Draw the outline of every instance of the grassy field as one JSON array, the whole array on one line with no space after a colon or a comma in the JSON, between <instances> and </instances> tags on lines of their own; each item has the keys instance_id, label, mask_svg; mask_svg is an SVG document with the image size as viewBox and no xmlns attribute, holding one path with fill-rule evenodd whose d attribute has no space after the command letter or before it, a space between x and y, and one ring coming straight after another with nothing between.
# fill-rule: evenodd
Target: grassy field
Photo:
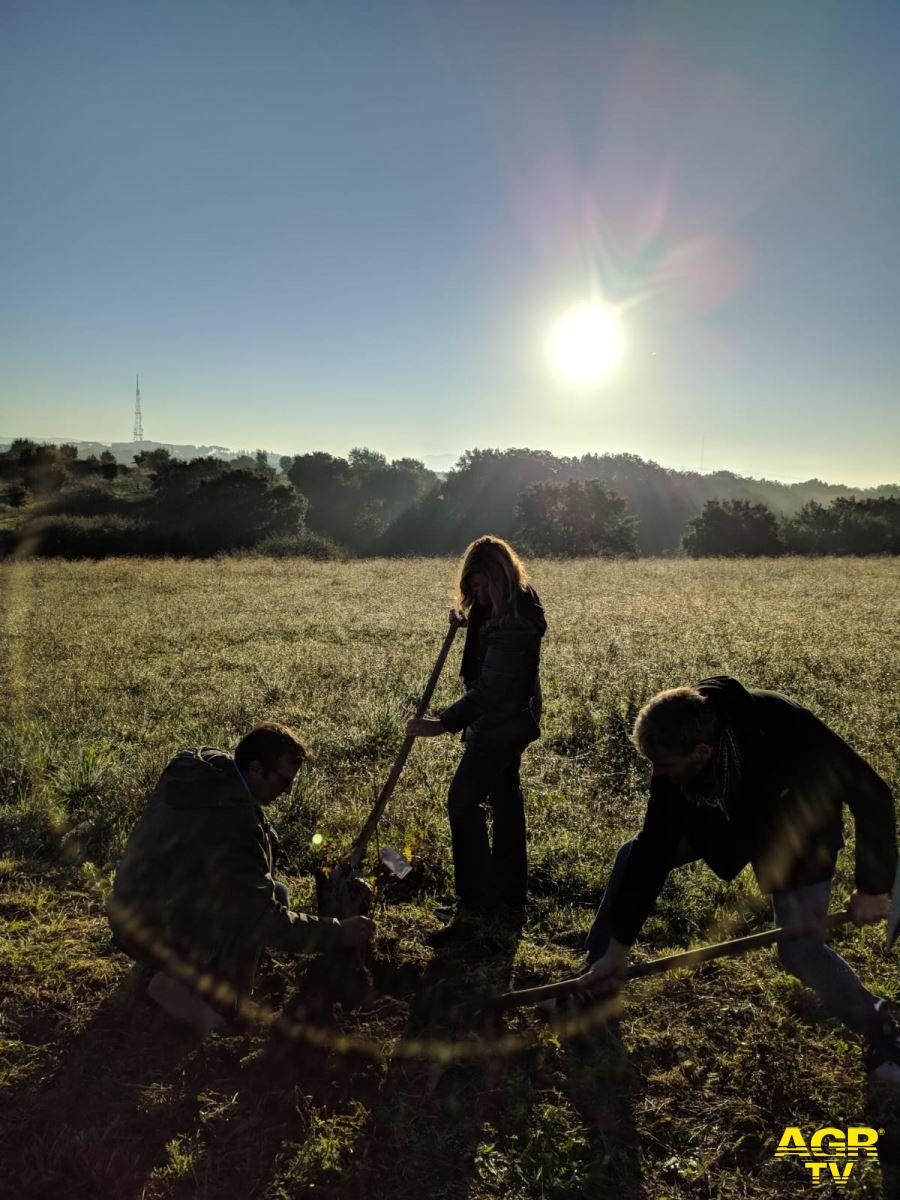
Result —
<instances>
[{"instance_id":1,"label":"grassy field","mask_svg":"<svg viewBox=\"0 0 900 1200\"><path fill-rule=\"evenodd\" d=\"M772 951L628 986L618 1027L544 1028L527 1011L494 1030L473 1022L458 1000L570 973L618 844L640 824L647 774L626 738L634 713L654 691L717 672L783 691L811 707L853 743L896 788L898 784L898 570L895 560L536 562L531 570L551 623L544 650L545 736L525 756L532 896L524 933L456 951L433 952L425 941L452 886L443 799L460 747L451 737L417 745L383 824L383 842L407 850L415 871L383 892L370 995L345 995L332 1014L297 1007L321 986L321 963L269 959L258 992L261 1024L238 1036L201 1042L170 1026L130 982L129 963L111 944L101 904L118 851L161 767L183 745L233 743L257 718L279 719L302 731L317 759L273 815L285 847L284 873L297 907L311 905L310 869L349 844L387 770L446 629L454 564L446 559L313 564L248 558L201 562L18 563L2 566L3 716L0 745L0 1194L21 1197L405 1197L778 1198L808 1195L808 1171L772 1156L784 1127L859 1124L881 1128L881 1164L859 1164L844 1195L900 1196L900 1124L894 1100L867 1091L855 1040L823 1017L813 996L778 970ZM749 872L726 886L700 866L672 878L637 949L644 957L765 927L770 916ZM835 942L871 988L898 1001L898 964L880 951L883 929L839 933ZM436 708L458 693L456 646L435 699ZM852 855L844 851L836 903L851 886ZM291 1018L273 1033L264 1017L283 1008Z\"/></svg>"}]
</instances>

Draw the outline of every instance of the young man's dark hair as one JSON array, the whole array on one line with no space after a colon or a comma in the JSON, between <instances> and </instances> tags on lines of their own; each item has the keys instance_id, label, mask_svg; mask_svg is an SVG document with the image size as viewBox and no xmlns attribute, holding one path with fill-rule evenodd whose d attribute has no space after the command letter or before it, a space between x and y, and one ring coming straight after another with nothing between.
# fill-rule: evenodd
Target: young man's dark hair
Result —
<instances>
[{"instance_id":1,"label":"young man's dark hair","mask_svg":"<svg viewBox=\"0 0 900 1200\"><path fill-rule=\"evenodd\" d=\"M202 1031L223 1027L224 1019L184 982L184 972L229 985L234 1004L252 990L260 953L265 946L289 952L365 944L375 927L363 916L341 921L309 917L290 910L287 889L273 878L279 841L263 809L289 790L308 753L292 731L274 723L262 723L241 739L234 757L212 747L180 752L166 767L129 838L116 875L109 907L110 922L117 942L131 957L160 967L148 985L148 994L172 1015Z\"/></svg>"},{"instance_id":2,"label":"young man's dark hair","mask_svg":"<svg viewBox=\"0 0 900 1200\"><path fill-rule=\"evenodd\" d=\"M276 770L279 759L286 755L292 757L300 764L307 762L310 756L307 750L295 734L285 726L274 722L262 722L249 731L239 742L234 753L234 760L239 770L243 772L255 761L259 761L265 770Z\"/></svg>"},{"instance_id":3,"label":"young man's dark hair","mask_svg":"<svg viewBox=\"0 0 900 1200\"><path fill-rule=\"evenodd\" d=\"M638 713L631 738L639 752L646 757L652 757L651 750L662 748L681 754L687 753L700 743L713 744L720 730L720 718L714 704L695 687L679 687L662 692L649 701Z\"/></svg>"},{"instance_id":4,"label":"young man's dark hair","mask_svg":"<svg viewBox=\"0 0 900 1200\"><path fill-rule=\"evenodd\" d=\"M730 879L751 862L762 891L772 894L777 924L824 929L837 855L843 843L842 811L845 801L856 819L856 887L848 907L858 925L887 917L897 864L896 811L889 787L851 747L808 710L778 693L745 689L736 679L718 677L658 694L639 713L632 738L652 765L650 796L642 830L619 851L586 945L590 967L581 984L585 991L616 991L627 955L672 869L701 858L723 879ZM779 956L784 967L817 992L828 1012L865 1037L868 1063L875 1080L900 1085L900 1031L881 1002L865 989L844 960L826 945L822 932L779 943Z\"/></svg>"}]
</instances>

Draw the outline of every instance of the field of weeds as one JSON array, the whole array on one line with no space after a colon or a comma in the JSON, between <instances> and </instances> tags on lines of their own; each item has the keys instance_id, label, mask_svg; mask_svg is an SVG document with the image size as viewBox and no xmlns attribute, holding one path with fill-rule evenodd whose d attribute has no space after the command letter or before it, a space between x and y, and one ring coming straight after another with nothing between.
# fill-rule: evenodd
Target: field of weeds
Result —
<instances>
[{"instance_id":1,"label":"field of weeds","mask_svg":"<svg viewBox=\"0 0 900 1200\"><path fill-rule=\"evenodd\" d=\"M882 1129L880 1163L857 1164L844 1195L900 1196L900 1127L895 1100L867 1091L856 1040L823 1017L812 994L778 970L772 951L628 985L618 1022L544 1027L527 1010L493 1026L472 1018L469 999L562 976L578 967L580 945L619 843L640 824L648 775L626 736L638 707L656 690L720 672L784 692L811 707L867 757L896 790L900 777L898 736L898 572L896 560L534 562L531 571L550 620L544 651L545 734L523 760L529 822L531 904L522 937L498 934L462 949L433 951L426 940L452 887L444 797L460 748L451 737L416 744L380 835L412 858L413 874L382 889L369 986L331 971L333 1008L322 1000L327 972L318 960L267 959L258 990L259 1022L240 1035L201 1042L174 1027L139 993L109 936L102 905L119 849L160 769L181 746L232 746L256 719L278 719L299 730L317 757L274 812L295 907L312 906L311 868L348 847L385 775L444 635L455 563L443 559L310 564L249 558L198 563L130 560L8 564L0 568L3 673L0 784L0 1194L21 1197L411 1197L576 1197L657 1200L803 1197L811 1185L803 1166L772 1157L783 1128L857 1124ZM770 916L749 871L727 886L698 865L673 876L636 950L645 957L766 927ZM898 961L882 954L883 928L840 932L834 941L870 987L898 1002ZM458 644L435 696L436 709L458 694ZM837 902L851 889L852 839L841 859ZM273 1032L264 1018L281 1010L290 1017Z\"/></svg>"}]
</instances>

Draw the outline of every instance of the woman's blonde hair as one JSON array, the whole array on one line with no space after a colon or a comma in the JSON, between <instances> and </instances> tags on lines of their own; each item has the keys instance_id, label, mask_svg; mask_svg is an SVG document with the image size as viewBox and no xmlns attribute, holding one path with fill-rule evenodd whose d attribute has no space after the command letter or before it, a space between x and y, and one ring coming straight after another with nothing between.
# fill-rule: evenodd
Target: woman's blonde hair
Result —
<instances>
[{"instance_id":1,"label":"woman's blonde hair","mask_svg":"<svg viewBox=\"0 0 900 1200\"><path fill-rule=\"evenodd\" d=\"M485 535L471 542L461 560L458 582L457 605L460 615L466 615L474 605L475 598L471 590L471 577L477 572L485 576L494 616L503 618L515 608L519 592L525 588L528 582L525 568L514 550L504 539L491 535Z\"/></svg>"}]
</instances>

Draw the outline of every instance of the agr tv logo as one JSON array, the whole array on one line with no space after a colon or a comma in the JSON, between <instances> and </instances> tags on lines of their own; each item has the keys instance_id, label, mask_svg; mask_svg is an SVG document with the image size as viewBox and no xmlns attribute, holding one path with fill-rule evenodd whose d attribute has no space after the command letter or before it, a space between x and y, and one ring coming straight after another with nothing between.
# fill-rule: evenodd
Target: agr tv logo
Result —
<instances>
[{"instance_id":1,"label":"agr tv logo","mask_svg":"<svg viewBox=\"0 0 900 1200\"><path fill-rule=\"evenodd\" d=\"M807 1144L799 1128L789 1127L785 1129L775 1153L776 1158L798 1158L811 1173L811 1183L816 1187L830 1181L837 1186L846 1186L855 1164L860 1159L878 1159L876 1146L879 1135L884 1131L865 1127L849 1126L845 1133L842 1129L827 1127L814 1131Z\"/></svg>"}]
</instances>

